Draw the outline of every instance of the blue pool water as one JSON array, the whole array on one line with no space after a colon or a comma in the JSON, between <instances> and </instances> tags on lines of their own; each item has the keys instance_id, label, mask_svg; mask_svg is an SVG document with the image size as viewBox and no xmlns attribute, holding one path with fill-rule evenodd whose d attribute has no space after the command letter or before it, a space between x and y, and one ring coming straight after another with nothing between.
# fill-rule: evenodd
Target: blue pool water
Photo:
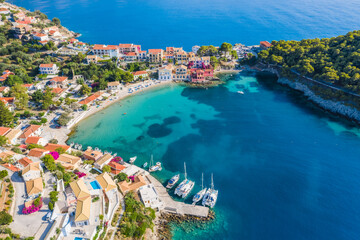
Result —
<instances>
[{"instance_id":1,"label":"blue pool water","mask_svg":"<svg viewBox=\"0 0 360 240\"><path fill-rule=\"evenodd\" d=\"M75 237L74 240L83 240L83 238Z\"/></svg>"},{"instance_id":2,"label":"blue pool water","mask_svg":"<svg viewBox=\"0 0 360 240\"><path fill-rule=\"evenodd\" d=\"M102 189L101 188L101 187L99 183L95 180L95 181L90 182L91 185L94 190Z\"/></svg>"}]
</instances>

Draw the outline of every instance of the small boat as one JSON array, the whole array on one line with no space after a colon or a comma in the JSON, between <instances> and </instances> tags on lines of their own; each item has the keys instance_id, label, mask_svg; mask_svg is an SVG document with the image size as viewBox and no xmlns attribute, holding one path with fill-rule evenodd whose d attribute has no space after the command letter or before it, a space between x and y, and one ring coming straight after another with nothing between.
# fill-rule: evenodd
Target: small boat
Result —
<instances>
[{"instance_id":1,"label":"small boat","mask_svg":"<svg viewBox=\"0 0 360 240\"><path fill-rule=\"evenodd\" d=\"M169 180L167 185L166 188L171 189L178 181L180 177L180 174L178 174L174 176Z\"/></svg>"},{"instance_id":2,"label":"small boat","mask_svg":"<svg viewBox=\"0 0 360 240\"><path fill-rule=\"evenodd\" d=\"M142 167L145 168L146 168L148 164L149 163L145 162Z\"/></svg>"},{"instance_id":3,"label":"small boat","mask_svg":"<svg viewBox=\"0 0 360 240\"><path fill-rule=\"evenodd\" d=\"M186 179L182 181L176 188L174 192L175 194L180 196L180 192L183 187L187 184L188 184L189 180Z\"/></svg>"},{"instance_id":4,"label":"small boat","mask_svg":"<svg viewBox=\"0 0 360 240\"><path fill-rule=\"evenodd\" d=\"M136 161L137 157L137 156L130 158L130 161L128 161L132 164Z\"/></svg>"},{"instance_id":5,"label":"small boat","mask_svg":"<svg viewBox=\"0 0 360 240\"><path fill-rule=\"evenodd\" d=\"M237 91L237 93L241 94L245 94L244 93L243 91Z\"/></svg>"},{"instance_id":6,"label":"small boat","mask_svg":"<svg viewBox=\"0 0 360 240\"><path fill-rule=\"evenodd\" d=\"M207 190L207 188L203 188L203 172L202 175L202 187L201 191L198 192L193 198L193 205L194 205L202 199L205 194Z\"/></svg>"},{"instance_id":7,"label":"small boat","mask_svg":"<svg viewBox=\"0 0 360 240\"><path fill-rule=\"evenodd\" d=\"M195 182L191 181L189 181L189 183L185 185L181 191L182 192L181 196L182 198L186 198L187 196L191 191L195 185Z\"/></svg>"},{"instance_id":8,"label":"small boat","mask_svg":"<svg viewBox=\"0 0 360 240\"><path fill-rule=\"evenodd\" d=\"M151 155L150 165L149 170L149 172L161 171L162 170L161 163L159 162L156 163L156 165L153 165L153 155Z\"/></svg>"},{"instance_id":9,"label":"small boat","mask_svg":"<svg viewBox=\"0 0 360 240\"><path fill-rule=\"evenodd\" d=\"M215 190L214 188L213 179L213 175L211 175L211 187L206 193L203 199L202 205L204 206L208 206L212 208L215 206L218 196L218 190Z\"/></svg>"}]
</instances>

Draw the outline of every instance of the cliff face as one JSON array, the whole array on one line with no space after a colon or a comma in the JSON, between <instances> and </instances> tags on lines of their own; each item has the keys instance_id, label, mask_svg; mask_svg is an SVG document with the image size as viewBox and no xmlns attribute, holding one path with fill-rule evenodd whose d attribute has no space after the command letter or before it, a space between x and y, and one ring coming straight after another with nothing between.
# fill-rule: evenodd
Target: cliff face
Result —
<instances>
[{"instance_id":1,"label":"cliff face","mask_svg":"<svg viewBox=\"0 0 360 240\"><path fill-rule=\"evenodd\" d=\"M314 102L323 108L334 113L342 115L360 122L360 111L352 107L348 106L346 106L342 103L330 100L326 100L317 95L313 92L304 84L297 82L293 82L285 78L280 78L278 79L278 83L287 85L292 88L300 91L303 92L306 97L310 100Z\"/></svg>"}]
</instances>

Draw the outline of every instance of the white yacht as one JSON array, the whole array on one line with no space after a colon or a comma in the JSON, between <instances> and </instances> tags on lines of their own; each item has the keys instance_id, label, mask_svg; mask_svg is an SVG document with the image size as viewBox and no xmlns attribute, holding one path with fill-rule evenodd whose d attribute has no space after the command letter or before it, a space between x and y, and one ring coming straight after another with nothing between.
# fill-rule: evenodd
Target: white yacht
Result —
<instances>
[{"instance_id":1,"label":"white yacht","mask_svg":"<svg viewBox=\"0 0 360 240\"><path fill-rule=\"evenodd\" d=\"M169 180L167 185L166 188L171 189L178 181L180 177L180 174L178 174L174 176Z\"/></svg>"},{"instance_id":2,"label":"white yacht","mask_svg":"<svg viewBox=\"0 0 360 240\"><path fill-rule=\"evenodd\" d=\"M203 203L202 201L203 206L208 206L212 208L215 206L218 196L218 190L216 190L214 189L213 178L213 173L211 176L211 187L206 193L203 199Z\"/></svg>"}]
</instances>

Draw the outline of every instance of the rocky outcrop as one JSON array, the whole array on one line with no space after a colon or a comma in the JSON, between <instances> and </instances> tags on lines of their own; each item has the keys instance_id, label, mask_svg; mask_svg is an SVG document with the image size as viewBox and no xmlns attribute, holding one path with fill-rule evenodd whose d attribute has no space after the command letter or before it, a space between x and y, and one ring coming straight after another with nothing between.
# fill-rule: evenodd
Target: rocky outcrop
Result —
<instances>
[{"instance_id":1,"label":"rocky outcrop","mask_svg":"<svg viewBox=\"0 0 360 240\"><path fill-rule=\"evenodd\" d=\"M214 212L210 210L209 213L208 217L205 218L186 215L180 215L162 212L159 218L157 229L157 235L158 239L171 239L172 237L170 223L180 224L181 223L188 223L192 225L197 228L200 228L205 224L215 219L215 214Z\"/></svg>"},{"instance_id":2,"label":"rocky outcrop","mask_svg":"<svg viewBox=\"0 0 360 240\"><path fill-rule=\"evenodd\" d=\"M342 115L346 117L357 121L360 122L360 111L352 107L344 105L343 103L331 100L326 100L317 95L312 91L309 88L309 87L304 84L295 81L291 81L285 78L279 78L278 81L280 84L284 84L287 85L292 88L300 91L303 92L306 97L310 100L317 104L324 109L334 113Z\"/></svg>"}]
</instances>

